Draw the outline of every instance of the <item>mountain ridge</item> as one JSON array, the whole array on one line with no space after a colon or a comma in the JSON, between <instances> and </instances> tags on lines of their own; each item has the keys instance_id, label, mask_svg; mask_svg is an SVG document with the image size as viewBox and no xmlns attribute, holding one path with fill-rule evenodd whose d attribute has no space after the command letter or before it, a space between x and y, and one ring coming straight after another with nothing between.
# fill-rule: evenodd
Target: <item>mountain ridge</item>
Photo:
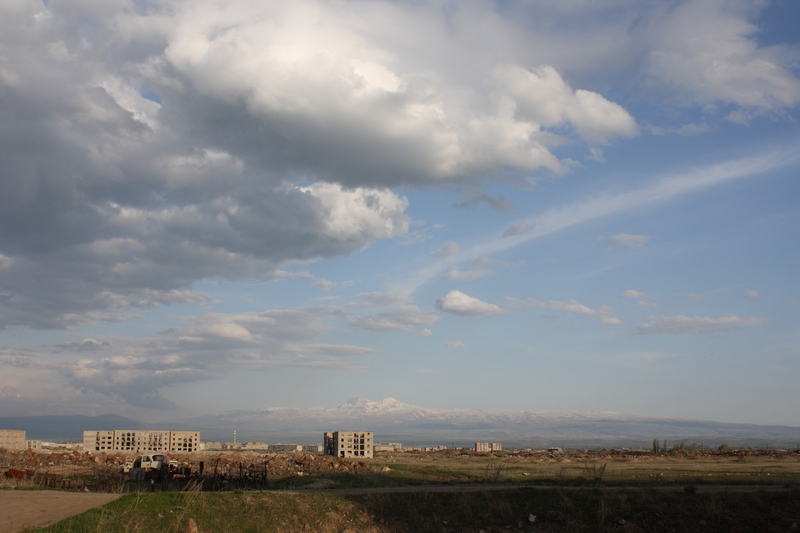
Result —
<instances>
[{"instance_id":1,"label":"mountain ridge","mask_svg":"<svg viewBox=\"0 0 800 533\"><path fill-rule=\"evenodd\" d=\"M574 447L649 447L655 438L676 442L686 441L714 445L725 443L733 445L800 447L800 427L722 422L671 417L600 411L573 412L569 411L477 409L434 409L405 403L391 397L376 401L354 396L336 407L324 408L268 407L250 410L243 409L223 411L191 418L151 423L142 422L115 415L94 417L80 416L0 417L0 429L26 429L28 439L81 441L84 429L188 429L200 431L202 440L232 441L235 430L238 441L320 443L324 432L342 430L359 430L374 431L377 442L402 442L408 445L470 445L480 441L502 442L508 447L540 447L554 445Z\"/></svg>"},{"instance_id":2,"label":"mountain ridge","mask_svg":"<svg viewBox=\"0 0 800 533\"><path fill-rule=\"evenodd\" d=\"M299 441L320 440L322 432L347 429L374 431L378 441L398 441L413 444L473 443L477 441L500 440L518 446L560 443L647 446L654 438L713 443L717 442L762 444L800 442L800 428L788 426L729 423L671 417L600 411L581 412L477 409L434 409L408 404L392 398L373 401L363 397L354 397L333 408L291 408L271 407L258 410L227 411L194 418L184 422L211 428L225 436L236 430L241 439L274 441L278 439L293 438Z\"/></svg>"}]
</instances>

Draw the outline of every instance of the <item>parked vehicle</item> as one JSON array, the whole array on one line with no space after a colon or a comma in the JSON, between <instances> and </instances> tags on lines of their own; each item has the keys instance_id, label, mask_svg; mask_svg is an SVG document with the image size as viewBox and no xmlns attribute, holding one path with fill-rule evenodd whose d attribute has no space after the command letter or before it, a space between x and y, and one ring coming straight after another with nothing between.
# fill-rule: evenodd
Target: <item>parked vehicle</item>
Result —
<instances>
[{"instance_id":1,"label":"parked vehicle","mask_svg":"<svg viewBox=\"0 0 800 533\"><path fill-rule=\"evenodd\" d=\"M131 461L126 462L122 467L122 472L127 474L128 473L135 469L141 469L145 471L160 471L172 463L167 455L163 454L152 454L150 455L138 455Z\"/></svg>"}]
</instances>

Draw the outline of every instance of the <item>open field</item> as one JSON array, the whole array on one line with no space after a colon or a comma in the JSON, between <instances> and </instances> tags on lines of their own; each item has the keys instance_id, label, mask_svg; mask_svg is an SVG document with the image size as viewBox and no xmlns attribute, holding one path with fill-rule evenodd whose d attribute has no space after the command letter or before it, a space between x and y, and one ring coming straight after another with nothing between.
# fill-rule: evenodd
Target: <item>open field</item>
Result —
<instances>
[{"instance_id":1,"label":"open field","mask_svg":"<svg viewBox=\"0 0 800 533\"><path fill-rule=\"evenodd\" d=\"M117 491L132 492L107 505L53 525L43 531L79 531L183 532L190 517L201 531L291 532L295 531L395 533L421 531L533 531L787 531L800 524L800 453L793 451L670 452L664 453L621 451L571 452L557 455L530 451L481 454L467 451L379 453L373 460L348 460L302 454L228 453L179 458L186 465L199 459L213 465L220 477L174 481L172 491L148 493L149 485L123 482L113 485ZM255 468L269 473L259 490L238 490L236 473ZM36 487L36 478L25 480L2 480L6 488ZM109 457L89 460L104 477L110 472ZM36 458L44 466L67 471L74 466L47 460ZM76 457L78 471L92 470L84 457ZM212 487L220 492L200 491ZM100 486L87 483L92 491Z\"/></svg>"},{"instance_id":2,"label":"open field","mask_svg":"<svg viewBox=\"0 0 800 533\"><path fill-rule=\"evenodd\" d=\"M689 493L682 491L661 492L652 490L539 489L529 488L466 492L438 492L421 488L414 492L349 494L254 492L237 491L224 493L131 493L109 504L43 529L48 533L111 531L120 532L190 532L190 519L199 532L237 533L242 532L288 533L309 531L323 533L422 533L522 531L526 532L585 531L726 531L792 531L800 521L800 494L794 491L774 492L747 492Z\"/></svg>"},{"instance_id":3,"label":"open field","mask_svg":"<svg viewBox=\"0 0 800 533\"><path fill-rule=\"evenodd\" d=\"M574 452L558 455L550 455L542 452L495 454L466 454L442 453L416 454L412 453L380 455L374 459L374 468L410 482L502 482L525 483L549 482L569 484L592 483L598 481L608 484L656 485L661 484L730 484L734 483L755 484L779 484L800 485L800 452L787 452L743 450L726 453L660 453L621 451Z\"/></svg>"},{"instance_id":4,"label":"open field","mask_svg":"<svg viewBox=\"0 0 800 533\"><path fill-rule=\"evenodd\" d=\"M326 487L458 483L589 484L600 481L606 484L629 484L640 486L663 484L777 484L800 485L800 453L796 450L675 451L658 453L626 450L574 451L558 454L529 450L489 454L462 450L444 450L432 452L380 452L371 460L350 460L307 453L212 452L173 456L181 465L197 475L201 461L205 467L203 478L224 481L216 488L299 488L309 485ZM0 450L0 486L15 487L20 481L6 478L2 473L13 470L24 471L33 485L47 485L53 488L88 488L93 491L126 490L124 481L118 474L120 465L127 459L124 454L102 454L18 451ZM262 483L238 483L257 479ZM183 488L178 480L171 488Z\"/></svg>"}]
</instances>

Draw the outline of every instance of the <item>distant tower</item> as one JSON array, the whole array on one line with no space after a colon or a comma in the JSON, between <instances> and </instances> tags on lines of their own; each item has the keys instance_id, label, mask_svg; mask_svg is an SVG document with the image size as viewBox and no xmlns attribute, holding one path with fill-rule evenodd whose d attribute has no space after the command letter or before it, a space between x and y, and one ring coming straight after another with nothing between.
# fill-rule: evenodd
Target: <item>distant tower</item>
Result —
<instances>
[{"instance_id":1,"label":"distant tower","mask_svg":"<svg viewBox=\"0 0 800 533\"><path fill-rule=\"evenodd\" d=\"M236 442L236 430L234 430L233 437L233 443L235 446Z\"/></svg>"}]
</instances>

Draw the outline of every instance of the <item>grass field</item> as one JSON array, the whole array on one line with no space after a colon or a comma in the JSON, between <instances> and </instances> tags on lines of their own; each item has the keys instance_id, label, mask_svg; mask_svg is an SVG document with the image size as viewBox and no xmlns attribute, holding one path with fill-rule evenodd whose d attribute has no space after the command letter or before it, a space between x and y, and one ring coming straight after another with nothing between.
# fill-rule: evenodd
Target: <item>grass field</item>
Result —
<instances>
[{"instance_id":1,"label":"grass field","mask_svg":"<svg viewBox=\"0 0 800 533\"><path fill-rule=\"evenodd\" d=\"M429 492L346 495L254 492L129 494L114 502L42 530L48 532L183 532L190 518L196 523L200 532L318 532L322 533L349 532L399 533L403 532L556 531L788 531L800 520L800 495L796 492L716 493L658 492L651 490L604 491L593 489L568 490L524 488L513 490L454 493Z\"/></svg>"},{"instance_id":2,"label":"grass field","mask_svg":"<svg viewBox=\"0 0 800 533\"><path fill-rule=\"evenodd\" d=\"M310 485L332 488L454 483L501 483L585 485L601 482L607 485L631 485L636 486L702 484L731 484L800 485L800 453L740 452L736 454L669 454L576 452L553 457L541 454L516 454L496 455L425 453L403 453L378 455L372 462L371 472L364 474L287 478L283 487L288 488L300 488Z\"/></svg>"}]
</instances>

